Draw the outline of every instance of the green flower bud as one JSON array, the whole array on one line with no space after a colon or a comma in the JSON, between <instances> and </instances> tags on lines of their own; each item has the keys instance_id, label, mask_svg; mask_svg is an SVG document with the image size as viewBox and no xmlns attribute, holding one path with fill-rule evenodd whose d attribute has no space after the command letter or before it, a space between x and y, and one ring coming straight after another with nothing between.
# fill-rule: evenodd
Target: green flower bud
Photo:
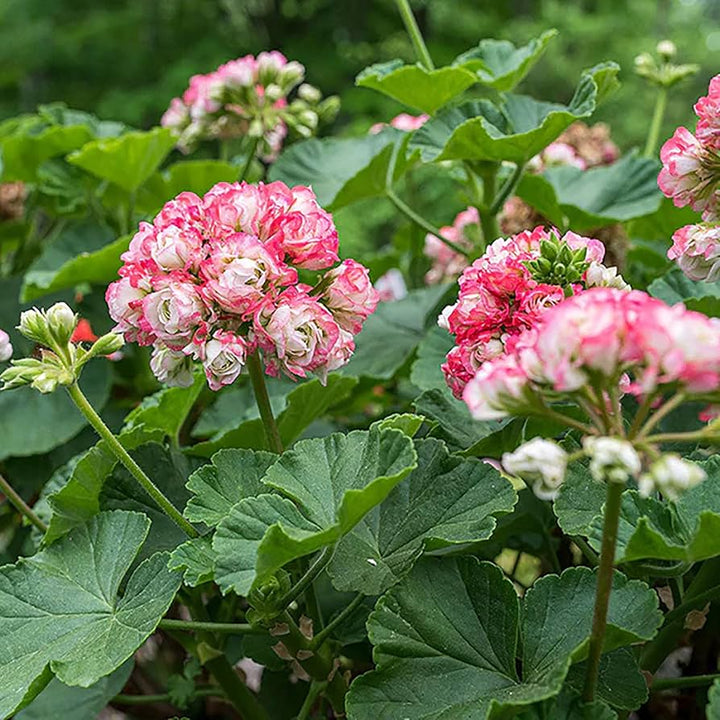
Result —
<instances>
[{"instance_id":1,"label":"green flower bud","mask_svg":"<svg viewBox=\"0 0 720 720\"><path fill-rule=\"evenodd\" d=\"M309 103L314 104L319 103L322 97L320 90L304 82L298 89L298 97Z\"/></svg>"},{"instance_id":2,"label":"green flower bud","mask_svg":"<svg viewBox=\"0 0 720 720\"><path fill-rule=\"evenodd\" d=\"M668 62L676 56L677 52L677 46L670 40L663 40L658 43L656 47L656 51L660 57L664 62Z\"/></svg>"},{"instance_id":3,"label":"green flower bud","mask_svg":"<svg viewBox=\"0 0 720 720\"><path fill-rule=\"evenodd\" d=\"M77 316L65 302L60 302L55 304L46 311L47 326L48 330L54 339L63 347L67 346L77 325L78 320Z\"/></svg>"},{"instance_id":4,"label":"green flower bud","mask_svg":"<svg viewBox=\"0 0 720 720\"><path fill-rule=\"evenodd\" d=\"M35 307L21 313L20 320L20 324L16 327L22 335L31 340L42 345L49 345L50 341L48 330L47 321L43 313Z\"/></svg>"},{"instance_id":5,"label":"green flower bud","mask_svg":"<svg viewBox=\"0 0 720 720\"><path fill-rule=\"evenodd\" d=\"M124 344L124 339L121 335L111 332L99 338L91 347L88 352L89 356L109 355L121 349L125 343Z\"/></svg>"}]
</instances>

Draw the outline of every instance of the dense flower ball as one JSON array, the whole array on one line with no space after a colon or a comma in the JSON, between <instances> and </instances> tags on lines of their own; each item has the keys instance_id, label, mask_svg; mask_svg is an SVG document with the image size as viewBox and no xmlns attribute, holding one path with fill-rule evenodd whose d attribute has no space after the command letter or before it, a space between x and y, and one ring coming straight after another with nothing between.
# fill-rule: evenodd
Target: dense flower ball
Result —
<instances>
[{"instance_id":1,"label":"dense flower ball","mask_svg":"<svg viewBox=\"0 0 720 720\"><path fill-rule=\"evenodd\" d=\"M720 225L704 224L683 226L673 234L673 246L667 251L668 258L675 261L686 276L695 281L713 282L720 279Z\"/></svg>"},{"instance_id":2,"label":"dense flower ball","mask_svg":"<svg viewBox=\"0 0 720 720\"><path fill-rule=\"evenodd\" d=\"M331 119L337 109L337 99L330 98L322 102L320 92L315 88L301 83L306 69L299 63L287 60L279 51L261 52L257 57L250 55L227 62L209 74L191 76L188 88L181 98L174 98L160 123L178 133L178 147L184 152L190 151L201 140L247 136L260 139L260 157L271 162L277 155L290 127L302 136L310 136L316 128L320 119ZM289 103L287 96L299 85L296 98Z\"/></svg>"},{"instance_id":3,"label":"dense flower ball","mask_svg":"<svg viewBox=\"0 0 720 720\"><path fill-rule=\"evenodd\" d=\"M313 372L323 380L328 372L346 363L354 349L354 338L379 299L369 280L367 269L350 259L338 265L338 236L331 216L319 206L312 191L306 187L289 188L279 181L269 184L219 183L201 198L187 191L166 204L151 223L142 222L122 259L121 278L108 287L106 297L112 318L127 340L154 347L151 367L158 379L169 384L184 385L192 382L192 360L201 362L212 390L232 383L239 376L249 354L261 349L268 374L301 377ZM325 271L314 287L298 282L298 271Z\"/></svg>"},{"instance_id":4,"label":"dense flower ball","mask_svg":"<svg viewBox=\"0 0 720 720\"><path fill-rule=\"evenodd\" d=\"M562 301L568 291L580 291L589 285L589 273L596 282L617 282L617 275L601 264L604 256L604 246L598 241L568 232L561 238L539 227L506 239L500 238L490 245L485 254L464 271L459 280L459 293L457 302L444 310L438 322L455 336L455 347L450 351L442 368L449 386L457 397L461 397L465 385L485 362L502 355L513 348L517 337L527 329L533 327L546 310ZM569 287L559 284L539 281L528 266L529 262L537 260L541 255L541 244L554 238L559 247L567 246L573 252L584 251L583 259L586 263L585 274Z\"/></svg>"},{"instance_id":5,"label":"dense flower ball","mask_svg":"<svg viewBox=\"0 0 720 720\"><path fill-rule=\"evenodd\" d=\"M526 413L541 394L550 393L554 398L559 393L571 394L595 383L608 388L616 388L626 379L626 390L637 396L681 390L689 395L714 401L720 386L720 321L689 310L680 304L671 307L640 291L624 291L614 288L593 288L567 299L546 311L533 328L518 337L510 353L484 364L466 386L462 396L477 419L490 419Z\"/></svg>"}]
</instances>

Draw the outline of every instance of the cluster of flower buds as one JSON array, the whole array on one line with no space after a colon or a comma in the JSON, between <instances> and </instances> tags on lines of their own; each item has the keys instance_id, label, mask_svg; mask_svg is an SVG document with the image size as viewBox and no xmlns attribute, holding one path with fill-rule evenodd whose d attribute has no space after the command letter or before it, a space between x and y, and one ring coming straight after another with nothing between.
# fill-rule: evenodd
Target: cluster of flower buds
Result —
<instances>
[{"instance_id":1,"label":"cluster of flower buds","mask_svg":"<svg viewBox=\"0 0 720 720\"><path fill-rule=\"evenodd\" d=\"M677 48L671 40L663 40L658 43L656 47L657 58L647 52L642 53L636 57L634 62L636 74L653 84L665 88L669 88L686 78L691 76L698 72L699 66L695 64L687 64L677 65L673 62L677 54Z\"/></svg>"},{"instance_id":2,"label":"cluster of flower buds","mask_svg":"<svg viewBox=\"0 0 720 720\"><path fill-rule=\"evenodd\" d=\"M465 388L463 396L473 416L479 419L491 419L514 415L544 415L547 403L560 399L575 400L589 387L601 388L605 395L597 399L599 412L621 391L630 393L641 400L661 400L678 392L697 401L717 402L720 397L720 322L678 304L672 307L640 291L624 291L613 288L590 288L546 310L533 327L516 338L510 351L496 359L485 362Z\"/></svg>"},{"instance_id":3,"label":"cluster of flower buds","mask_svg":"<svg viewBox=\"0 0 720 720\"><path fill-rule=\"evenodd\" d=\"M392 127L407 132L411 132L416 130L423 126L430 117L424 113L418 116L414 116L406 113L401 113L393 118L389 124ZM369 134L377 134L383 130L388 124L381 122L372 125L369 130Z\"/></svg>"},{"instance_id":4,"label":"cluster of flower buds","mask_svg":"<svg viewBox=\"0 0 720 720\"><path fill-rule=\"evenodd\" d=\"M708 95L699 99L693 108L698 118L695 135L683 127L678 127L672 138L665 143L661 151L663 166L658 178L658 184L665 195L672 198L677 207L689 205L697 212L701 212L704 222L682 227L673 234L673 245L668 251L668 257L676 261L681 270L692 280L712 282L720 278L720 217L718 206L720 195L720 74L711 80Z\"/></svg>"},{"instance_id":5,"label":"cluster of flower buds","mask_svg":"<svg viewBox=\"0 0 720 720\"><path fill-rule=\"evenodd\" d=\"M29 385L43 393L53 392L59 385L71 385L77 380L84 364L94 357L110 355L117 352L124 344L122 337L112 332L97 338L88 350L72 341L78 324L78 317L67 304L60 302L45 310L32 309L22 312L18 329L22 335L40 346L40 358L24 358L12 361L11 367L5 370L0 377L4 384L2 390Z\"/></svg>"},{"instance_id":6,"label":"cluster of flower buds","mask_svg":"<svg viewBox=\"0 0 720 720\"><path fill-rule=\"evenodd\" d=\"M636 480L641 497L648 497L656 492L673 501L677 501L683 492L701 483L706 477L705 471L697 464L670 453L661 455L652 462L646 472L642 472L643 462L641 456L632 443L623 438L603 436L585 436L582 443L582 450L570 456L556 441L539 438L534 438L513 451L502 456L502 468L509 475L520 478L530 486L538 498L545 500L554 500L565 480L567 467L571 459L589 458L589 471L595 481L610 482L625 484L631 479Z\"/></svg>"},{"instance_id":7,"label":"cluster of flower buds","mask_svg":"<svg viewBox=\"0 0 720 720\"><path fill-rule=\"evenodd\" d=\"M210 387L215 390L234 382L241 372L249 354L261 350L267 374L275 376L281 372L294 379L314 372L323 382L328 372L345 364L354 350L354 337L377 304L378 296L370 282L367 269L349 258L338 265L338 235L331 216L320 207L310 187L288 187L279 181L269 184L219 183L201 198L186 191L165 205L151 223L142 222L122 260L121 279L109 285L106 296L111 316L117 323L116 331L123 333L128 341L154 347L150 366L160 381L175 385L191 384L194 361L201 362ZM309 279L312 272L325 271L310 285L299 282L299 270Z\"/></svg>"},{"instance_id":8,"label":"cluster of flower buds","mask_svg":"<svg viewBox=\"0 0 720 720\"><path fill-rule=\"evenodd\" d=\"M289 128L302 138L313 135L319 123L332 121L340 107L336 96L323 99L319 90L303 82L305 68L296 61L288 61L279 51L261 52L256 58L250 55L227 62L209 74L193 76L181 98L174 98L160 123L178 133L178 147L184 152L190 152L201 140L246 137L260 141L259 156L269 162L278 155ZM297 87L295 98L289 101L289 95Z\"/></svg>"},{"instance_id":9,"label":"cluster of flower buds","mask_svg":"<svg viewBox=\"0 0 720 720\"><path fill-rule=\"evenodd\" d=\"M499 357L512 350L521 334L534 326L548 308L558 304L566 297L592 286L611 286L623 289L628 287L616 269L602 265L605 249L601 242L569 232L561 237L555 232L538 227L506 239L499 239L490 245L485 254L464 271L459 280L459 295L456 303L444 309L438 323L454 335L456 344L450 351L442 368L449 386L458 398L462 397L465 386L486 361Z\"/></svg>"}]
</instances>

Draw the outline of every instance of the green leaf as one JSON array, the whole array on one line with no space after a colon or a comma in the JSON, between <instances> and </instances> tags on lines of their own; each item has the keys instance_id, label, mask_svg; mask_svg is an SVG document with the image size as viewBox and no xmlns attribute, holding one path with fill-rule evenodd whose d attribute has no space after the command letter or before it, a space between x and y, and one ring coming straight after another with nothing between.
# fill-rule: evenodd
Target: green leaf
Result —
<instances>
[{"instance_id":1,"label":"green leaf","mask_svg":"<svg viewBox=\"0 0 720 720\"><path fill-rule=\"evenodd\" d=\"M404 173L408 162L403 151L410 134L392 128L386 128L379 133L357 138L339 138L311 139L291 145L270 168L269 177L270 181L280 180L290 186L299 185L311 185L322 207L334 210L366 198L384 194L388 168L395 146L400 144L393 180L397 179Z\"/></svg>"},{"instance_id":2,"label":"green leaf","mask_svg":"<svg viewBox=\"0 0 720 720\"><path fill-rule=\"evenodd\" d=\"M662 197L657 185L658 161L629 154L611 165L592 168L584 171L570 166L555 167L545 170L544 177L555 190L558 203L567 217L570 228L580 231L640 217L658 211Z\"/></svg>"},{"instance_id":3,"label":"green leaf","mask_svg":"<svg viewBox=\"0 0 720 720\"><path fill-rule=\"evenodd\" d=\"M50 126L36 133L21 133L9 136L0 141L0 147L2 154L2 178L4 182L17 180L31 182L35 180L39 166L49 158L65 154L82 146L92 139L93 135L87 126L81 125L73 126Z\"/></svg>"},{"instance_id":4,"label":"green leaf","mask_svg":"<svg viewBox=\"0 0 720 720\"><path fill-rule=\"evenodd\" d=\"M518 47L506 40L484 39L475 47L458 56L453 63L453 67L460 67L472 70L477 74L477 81L503 92L512 90L528 73L545 51L548 44L557 34L557 30L551 29L531 41L526 45Z\"/></svg>"},{"instance_id":5,"label":"green leaf","mask_svg":"<svg viewBox=\"0 0 720 720\"><path fill-rule=\"evenodd\" d=\"M213 580L215 572L215 565L216 555L212 546L212 537L208 535L197 538L193 538L176 547L170 555L168 566L170 570L183 572L183 584L194 587Z\"/></svg>"},{"instance_id":6,"label":"green leaf","mask_svg":"<svg viewBox=\"0 0 720 720\"><path fill-rule=\"evenodd\" d=\"M344 370L347 374L384 379L390 379L413 353L425 336L429 323L434 323L437 314L440 310L448 290L447 286L439 285L409 292L405 298L397 301L380 303L375 313L368 318L362 330L355 338L356 348L355 353Z\"/></svg>"},{"instance_id":7,"label":"green leaf","mask_svg":"<svg viewBox=\"0 0 720 720\"><path fill-rule=\"evenodd\" d=\"M42 688L36 680L49 679L48 666L58 679L68 685L88 687L121 666L150 635L170 605L179 586L180 576L166 570L167 555L156 555L139 565L128 579L122 596L118 597L120 585L148 532L150 521L141 514L117 511L101 514L37 555L0 569L0 715L5 717Z\"/></svg>"},{"instance_id":8,"label":"green leaf","mask_svg":"<svg viewBox=\"0 0 720 720\"><path fill-rule=\"evenodd\" d=\"M214 454L210 464L204 465L193 473L188 480L186 488L193 494L188 503L184 515L192 522L202 522L213 527L220 523L228 514L232 506L244 498L253 497L262 493L265 489L261 482L269 467L276 461L278 456L273 453L246 449L224 449Z\"/></svg>"},{"instance_id":9,"label":"green leaf","mask_svg":"<svg viewBox=\"0 0 720 720\"><path fill-rule=\"evenodd\" d=\"M555 139L573 122L591 115L596 108L600 83L604 83L608 74L615 74L619 68L613 63L596 66L585 72L569 105L541 102L523 95L507 95L500 108L486 100L472 101L443 110L413 134L408 146L410 151L419 150L424 162L456 159L501 162L506 160L516 163L525 163Z\"/></svg>"},{"instance_id":10,"label":"green leaf","mask_svg":"<svg viewBox=\"0 0 720 720\"><path fill-rule=\"evenodd\" d=\"M94 222L80 224L68 227L52 244L46 247L42 254L30 267L25 274L21 295L21 302L29 302L48 294L62 290L74 288L83 283L91 283L105 285L117 278L117 271L121 265L120 254L128 249L129 236L122 237L113 241L114 233L108 228Z\"/></svg>"},{"instance_id":11,"label":"green leaf","mask_svg":"<svg viewBox=\"0 0 720 720\"><path fill-rule=\"evenodd\" d=\"M318 378L304 382L288 394L286 407L276 418L283 446L290 446L312 422L322 416L332 407L348 397L358 381L356 377L349 377L345 375L331 374L324 386ZM261 418L242 422L239 427L223 432L219 436L208 441L199 443L187 449L188 454L207 457L224 448L246 448L269 449Z\"/></svg>"},{"instance_id":12,"label":"green leaf","mask_svg":"<svg viewBox=\"0 0 720 720\"><path fill-rule=\"evenodd\" d=\"M566 228L569 224L568 220L559 204L555 189L551 183L541 175L525 173L516 187L515 194L536 210L558 228Z\"/></svg>"},{"instance_id":13,"label":"green leaf","mask_svg":"<svg viewBox=\"0 0 720 720\"><path fill-rule=\"evenodd\" d=\"M478 78L474 72L462 66L453 67L449 66L431 70L427 70L419 64L405 65L402 60L397 59L372 65L364 69L356 78L355 82L357 86L370 88L382 93L404 104L428 114L432 114L450 100L478 82Z\"/></svg>"},{"instance_id":14,"label":"green leaf","mask_svg":"<svg viewBox=\"0 0 720 720\"><path fill-rule=\"evenodd\" d=\"M444 444L436 439L415 441L418 467L401 483L348 534L341 539L328 569L337 590L360 592L369 595L379 595L400 580L423 553L458 544L475 542L489 538L496 526L496 516L510 512L518 497L510 484L492 467L482 462L450 456Z\"/></svg>"},{"instance_id":15,"label":"green leaf","mask_svg":"<svg viewBox=\"0 0 720 720\"><path fill-rule=\"evenodd\" d=\"M415 436L426 419L422 416L410 413L395 413L371 424L371 428L376 427L380 430L391 429L398 429L406 435L411 438Z\"/></svg>"},{"instance_id":16,"label":"green leaf","mask_svg":"<svg viewBox=\"0 0 720 720\"><path fill-rule=\"evenodd\" d=\"M706 720L720 720L720 680L716 679L708 692L708 702L706 714Z\"/></svg>"},{"instance_id":17,"label":"green leaf","mask_svg":"<svg viewBox=\"0 0 720 720\"><path fill-rule=\"evenodd\" d=\"M720 555L720 458L715 456L699 464L709 476L703 483L685 492L676 503L641 497L635 490L627 490L623 495L616 553L616 562L630 562L642 560L660 560L693 562ZM567 478L555 503L555 510L560 526L567 534L583 534L594 548L599 549L602 538L602 509L605 495L604 486L591 479L588 473L576 470L573 476Z\"/></svg>"},{"instance_id":18,"label":"green leaf","mask_svg":"<svg viewBox=\"0 0 720 720\"><path fill-rule=\"evenodd\" d=\"M168 128L155 128L146 132L130 132L116 138L94 140L68 156L67 161L103 179L111 182L128 192L135 192L157 169L175 145L175 138Z\"/></svg>"},{"instance_id":19,"label":"green leaf","mask_svg":"<svg viewBox=\"0 0 720 720\"><path fill-rule=\"evenodd\" d=\"M433 326L418 345L416 358L412 366L410 377L411 382L421 390L427 390L438 389L450 392L441 367L445 361L447 353L451 350L455 343L449 332L437 326Z\"/></svg>"},{"instance_id":20,"label":"green leaf","mask_svg":"<svg viewBox=\"0 0 720 720\"><path fill-rule=\"evenodd\" d=\"M246 594L254 579L260 583L290 561L332 544L349 531L376 505L383 501L395 485L416 467L416 454L410 439L400 431L371 429L298 442L294 449L285 453L268 469L262 483L283 496L269 494L240 501L218 527L213 545L218 555L216 579L225 592L232 587L237 593Z\"/></svg>"},{"instance_id":21,"label":"green leaf","mask_svg":"<svg viewBox=\"0 0 720 720\"><path fill-rule=\"evenodd\" d=\"M15 715L15 720L48 720L48 718L72 718L72 720L95 720L111 699L122 690L134 667L134 660L131 658L111 674L101 679L89 687L70 687L53 678L47 686L32 702L30 706Z\"/></svg>"},{"instance_id":22,"label":"green leaf","mask_svg":"<svg viewBox=\"0 0 720 720\"><path fill-rule=\"evenodd\" d=\"M138 195L137 208L149 213L154 212L166 202L183 192L192 192L201 197L218 182L234 182L238 180L239 169L230 163L218 160L188 160L174 163L161 172L156 173L149 178Z\"/></svg>"},{"instance_id":23,"label":"green leaf","mask_svg":"<svg viewBox=\"0 0 720 720\"><path fill-rule=\"evenodd\" d=\"M595 591L595 574L587 568L571 568L559 576L542 577L525 596L522 609L512 585L496 566L468 557L456 559L421 559L405 579L380 599L368 622L369 637L374 646L375 670L357 679L351 687L347 702L348 716L354 720L387 717L415 719L512 717L519 709L558 694L572 662L584 658L590 633ZM631 581L616 572L610 603L605 651L652 637L662 621L655 593L639 581ZM521 677L515 667L519 643L521 650Z\"/></svg>"},{"instance_id":24,"label":"green leaf","mask_svg":"<svg viewBox=\"0 0 720 720\"><path fill-rule=\"evenodd\" d=\"M688 279L678 267L674 265L666 274L652 282L648 288L648 293L670 305L674 305L680 302L693 304L705 299L715 299L720 298L720 282L711 283L699 282Z\"/></svg>"},{"instance_id":25,"label":"green leaf","mask_svg":"<svg viewBox=\"0 0 720 720\"><path fill-rule=\"evenodd\" d=\"M517 720L618 720L618 715L608 705L598 699L590 705L582 702L581 694L568 689L564 689L556 698L547 701L517 715Z\"/></svg>"}]
</instances>

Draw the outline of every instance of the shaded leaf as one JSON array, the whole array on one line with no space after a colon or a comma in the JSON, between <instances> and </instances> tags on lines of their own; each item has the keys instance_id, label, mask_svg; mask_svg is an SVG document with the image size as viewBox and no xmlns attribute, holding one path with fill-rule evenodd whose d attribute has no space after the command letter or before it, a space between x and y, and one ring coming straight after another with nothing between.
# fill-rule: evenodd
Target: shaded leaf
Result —
<instances>
[{"instance_id":1,"label":"shaded leaf","mask_svg":"<svg viewBox=\"0 0 720 720\"><path fill-rule=\"evenodd\" d=\"M170 570L183 572L183 584L193 587L213 580L215 572L215 563L216 555L213 549L211 536L204 536L197 538L193 538L176 547L170 555L168 565Z\"/></svg>"},{"instance_id":2,"label":"shaded leaf","mask_svg":"<svg viewBox=\"0 0 720 720\"><path fill-rule=\"evenodd\" d=\"M709 283L693 281L686 277L679 267L674 266L661 277L653 281L648 288L648 293L670 305L681 302L691 304L707 299L715 299L720 298L720 283Z\"/></svg>"}]
</instances>

